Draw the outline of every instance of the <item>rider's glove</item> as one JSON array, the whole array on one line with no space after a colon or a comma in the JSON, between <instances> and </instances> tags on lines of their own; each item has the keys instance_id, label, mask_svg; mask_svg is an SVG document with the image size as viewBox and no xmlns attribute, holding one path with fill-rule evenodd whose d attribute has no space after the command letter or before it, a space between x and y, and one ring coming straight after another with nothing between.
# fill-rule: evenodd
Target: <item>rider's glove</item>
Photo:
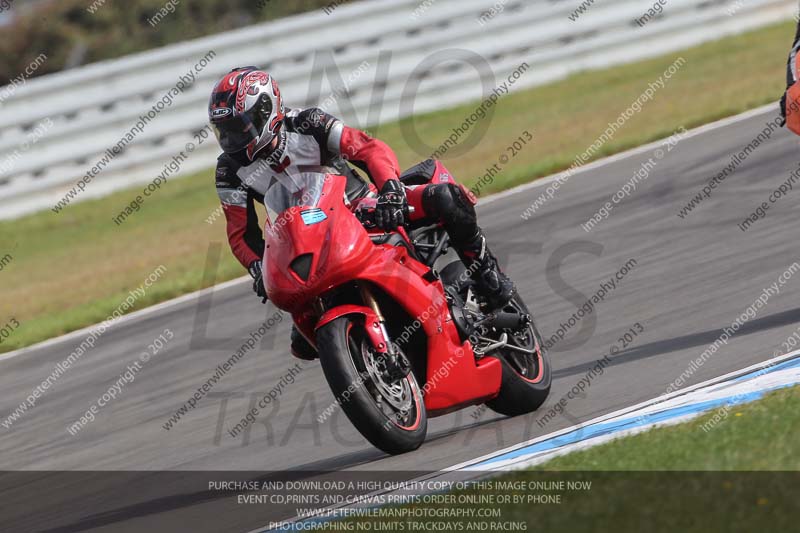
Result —
<instances>
[{"instance_id":1,"label":"rider's glove","mask_svg":"<svg viewBox=\"0 0 800 533\"><path fill-rule=\"evenodd\" d=\"M404 224L408 210L408 206L403 185L397 179L392 179L387 181L383 186L377 202L375 216L375 222L378 227L387 231L393 230Z\"/></svg>"},{"instance_id":2,"label":"rider's glove","mask_svg":"<svg viewBox=\"0 0 800 533\"><path fill-rule=\"evenodd\" d=\"M266 303L268 299L263 279L262 264L262 260L254 260L249 266L248 270L253 280L253 290L258 297L262 298L262 303Z\"/></svg>"}]
</instances>

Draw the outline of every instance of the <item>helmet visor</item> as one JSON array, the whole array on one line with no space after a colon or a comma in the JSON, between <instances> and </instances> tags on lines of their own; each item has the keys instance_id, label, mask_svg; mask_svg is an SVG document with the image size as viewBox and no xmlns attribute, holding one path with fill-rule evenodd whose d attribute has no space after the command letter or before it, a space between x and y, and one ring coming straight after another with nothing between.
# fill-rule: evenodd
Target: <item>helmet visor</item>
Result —
<instances>
[{"instance_id":1,"label":"helmet visor","mask_svg":"<svg viewBox=\"0 0 800 533\"><path fill-rule=\"evenodd\" d=\"M219 143L224 152L229 153L234 153L243 150L253 141L258 139L260 131L253 123L253 121L246 115L238 115L218 121L211 122Z\"/></svg>"}]
</instances>

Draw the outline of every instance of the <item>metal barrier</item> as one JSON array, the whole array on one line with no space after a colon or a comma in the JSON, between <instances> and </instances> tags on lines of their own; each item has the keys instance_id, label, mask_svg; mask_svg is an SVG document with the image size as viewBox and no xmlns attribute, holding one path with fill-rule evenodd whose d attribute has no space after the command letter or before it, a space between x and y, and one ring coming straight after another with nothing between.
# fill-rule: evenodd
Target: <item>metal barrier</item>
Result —
<instances>
[{"instance_id":1,"label":"metal barrier","mask_svg":"<svg viewBox=\"0 0 800 533\"><path fill-rule=\"evenodd\" d=\"M70 202L104 195L117 189L148 182L167 171L170 177L211 167L219 150L207 131L206 104L212 83L235 65L256 64L276 75L289 106L317 105L360 127L484 98L511 75L517 76L511 90L534 86L578 72L657 55L790 17L796 7L793 0L667 0L661 15L642 24L635 22L656 4L639 0L591 3L585 0L370 0L309 13L33 79L18 86L0 89L0 110L0 218L12 218L28 212L54 207L88 172L92 179Z\"/></svg>"}]
</instances>

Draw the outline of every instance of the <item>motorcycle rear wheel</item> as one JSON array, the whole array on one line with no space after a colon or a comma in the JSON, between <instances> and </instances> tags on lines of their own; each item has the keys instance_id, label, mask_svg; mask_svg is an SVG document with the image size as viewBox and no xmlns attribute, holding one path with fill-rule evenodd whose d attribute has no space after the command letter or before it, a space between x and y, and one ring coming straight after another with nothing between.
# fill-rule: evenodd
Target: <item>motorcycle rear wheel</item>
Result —
<instances>
[{"instance_id":1,"label":"motorcycle rear wheel","mask_svg":"<svg viewBox=\"0 0 800 533\"><path fill-rule=\"evenodd\" d=\"M532 319L530 323L515 335L511 337L517 345L536 352L534 356L507 349L499 350L498 358L502 365L502 380L499 396L485 403L489 408L498 413L508 416L516 416L532 412L539 408L546 400L550 390L552 377L549 361L543 350L541 337ZM528 307L517 293L509 305L519 312L529 314Z\"/></svg>"},{"instance_id":2,"label":"motorcycle rear wheel","mask_svg":"<svg viewBox=\"0 0 800 533\"><path fill-rule=\"evenodd\" d=\"M353 425L369 442L382 451L394 455L409 452L419 447L425 439L427 428L427 417L422 394L413 373L394 383L387 381L376 368L376 360L381 356L372 350L364 330L363 320L348 315L334 320L320 328L316 335L321 365L327 381L337 401Z\"/></svg>"}]
</instances>

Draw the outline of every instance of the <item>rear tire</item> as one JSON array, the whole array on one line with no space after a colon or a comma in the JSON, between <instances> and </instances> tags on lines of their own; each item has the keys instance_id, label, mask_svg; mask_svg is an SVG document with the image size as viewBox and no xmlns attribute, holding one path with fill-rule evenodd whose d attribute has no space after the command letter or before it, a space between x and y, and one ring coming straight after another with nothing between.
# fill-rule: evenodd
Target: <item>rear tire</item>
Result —
<instances>
[{"instance_id":1,"label":"rear tire","mask_svg":"<svg viewBox=\"0 0 800 533\"><path fill-rule=\"evenodd\" d=\"M499 395L491 401L485 402L487 406L497 413L508 416L516 416L529 413L539 408L546 400L550 390L552 377L550 364L543 351L541 337L532 319L524 334L516 341L519 345L537 352L536 356L528 355L507 349L501 350L497 357L502 363L502 381ZM510 304L518 310L528 314L527 306L517 293Z\"/></svg>"},{"instance_id":2,"label":"rear tire","mask_svg":"<svg viewBox=\"0 0 800 533\"><path fill-rule=\"evenodd\" d=\"M356 429L374 446L389 454L402 454L418 448L424 441L427 429L427 417L422 395L413 372L395 384L383 382L377 383L370 369L374 370L373 361L362 320L346 316L334 320L318 329L316 335L321 365L327 381L339 404ZM395 405L399 403L407 407L407 412ZM395 395L386 394L387 389Z\"/></svg>"}]
</instances>

